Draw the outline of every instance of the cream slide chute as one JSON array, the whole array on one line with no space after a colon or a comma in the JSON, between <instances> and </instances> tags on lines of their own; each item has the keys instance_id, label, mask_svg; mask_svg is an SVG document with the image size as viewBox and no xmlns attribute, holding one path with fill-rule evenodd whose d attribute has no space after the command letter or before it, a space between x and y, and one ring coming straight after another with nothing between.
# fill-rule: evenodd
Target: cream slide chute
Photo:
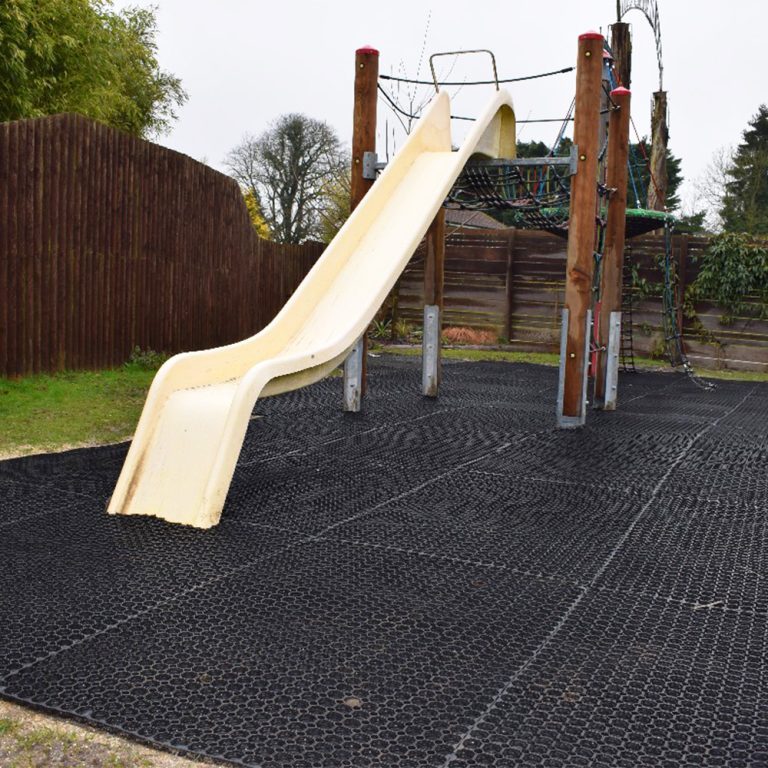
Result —
<instances>
[{"instance_id":1,"label":"cream slide chute","mask_svg":"<svg viewBox=\"0 0 768 768\"><path fill-rule=\"evenodd\" d=\"M274 320L254 337L223 347L175 355L162 366L152 383L137 429L108 507L109 513L154 515L169 521L208 529L219 521L256 399L303 387L324 377L340 364L373 318L404 269L468 159L475 153L492 158L512 158L515 153L515 120L511 99L507 91L497 91L458 151L452 150L449 96L443 91L437 94L409 137Z\"/></svg>"}]
</instances>

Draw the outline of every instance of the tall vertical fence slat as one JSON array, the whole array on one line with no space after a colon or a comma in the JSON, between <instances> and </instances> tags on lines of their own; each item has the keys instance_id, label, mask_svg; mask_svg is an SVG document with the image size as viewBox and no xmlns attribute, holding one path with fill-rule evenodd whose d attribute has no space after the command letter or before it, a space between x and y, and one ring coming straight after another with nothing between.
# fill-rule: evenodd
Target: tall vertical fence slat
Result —
<instances>
[{"instance_id":1,"label":"tall vertical fence slat","mask_svg":"<svg viewBox=\"0 0 768 768\"><path fill-rule=\"evenodd\" d=\"M235 181L187 157L78 116L69 114L0 124L0 376L18 376L43 371L115 366L126 360L134 346L168 353L232 343L265 327L322 252L323 244L309 243L294 247L263 244L254 231Z\"/></svg>"}]
</instances>

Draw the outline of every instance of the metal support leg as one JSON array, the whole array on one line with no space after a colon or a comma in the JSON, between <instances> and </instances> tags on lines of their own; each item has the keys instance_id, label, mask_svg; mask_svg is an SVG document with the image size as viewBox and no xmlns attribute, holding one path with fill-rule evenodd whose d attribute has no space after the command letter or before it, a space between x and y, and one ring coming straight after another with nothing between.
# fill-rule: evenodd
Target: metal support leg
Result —
<instances>
[{"instance_id":1,"label":"metal support leg","mask_svg":"<svg viewBox=\"0 0 768 768\"><path fill-rule=\"evenodd\" d=\"M569 309L563 308L562 313L559 378L557 404L557 428L574 428L583 426L586 420L588 369L589 364L592 318L592 311L588 310L585 320L586 325L585 332L585 346L583 358L582 383L582 403L580 415L574 416L563 414L567 346L569 318Z\"/></svg>"},{"instance_id":2,"label":"metal support leg","mask_svg":"<svg viewBox=\"0 0 768 768\"><path fill-rule=\"evenodd\" d=\"M618 376L621 344L621 323L622 319L621 312L611 312L609 324L609 338L606 352L605 391L604 401L602 405L603 410L615 410L617 402Z\"/></svg>"},{"instance_id":3,"label":"metal support leg","mask_svg":"<svg viewBox=\"0 0 768 768\"><path fill-rule=\"evenodd\" d=\"M344 382L343 409L346 412L360 412L361 408L362 378L364 341L362 336L355 343L344 363L344 369L343 378Z\"/></svg>"},{"instance_id":4,"label":"metal support leg","mask_svg":"<svg viewBox=\"0 0 768 768\"><path fill-rule=\"evenodd\" d=\"M440 308L436 305L425 305L424 310L423 335L422 364L423 368L422 384L423 388L423 394L428 397L437 397L439 393L440 337Z\"/></svg>"}]
</instances>

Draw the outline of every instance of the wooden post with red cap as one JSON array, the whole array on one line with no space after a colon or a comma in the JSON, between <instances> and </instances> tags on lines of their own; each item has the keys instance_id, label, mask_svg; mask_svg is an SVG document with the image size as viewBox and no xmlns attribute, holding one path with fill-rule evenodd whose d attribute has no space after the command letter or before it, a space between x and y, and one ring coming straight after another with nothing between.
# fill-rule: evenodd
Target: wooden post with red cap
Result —
<instances>
[{"instance_id":1,"label":"wooden post with red cap","mask_svg":"<svg viewBox=\"0 0 768 768\"><path fill-rule=\"evenodd\" d=\"M375 153L377 112L377 96L379 61L379 51L369 46L365 46L355 51L355 72L350 203L351 212L357 206L374 183L374 178L365 178L371 174L364 174L364 163L365 153ZM362 398L366 390L367 358L367 333L364 332L353 348L344 365L344 410L350 412L360 412Z\"/></svg>"},{"instance_id":2,"label":"wooden post with red cap","mask_svg":"<svg viewBox=\"0 0 768 768\"><path fill-rule=\"evenodd\" d=\"M621 330L623 261L626 221L631 92L627 89L620 87L611 91L611 100L614 106L610 114L608 141L606 185L610 191L603 251L600 294L601 307L596 337L598 347L594 395L595 405L611 411L616 407Z\"/></svg>"},{"instance_id":3,"label":"wooden post with red cap","mask_svg":"<svg viewBox=\"0 0 768 768\"><path fill-rule=\"evenodd\" d=\"M557 427L566 428L583 426L586 416L587 368L591 330L591 307L597 204L597 178L599 145L598 141L604 42L603 36L596 32L587 32L579 37L577 62L574 143L577 148L577 170L571 181L571 191L567 253L565 297L560 353L560 368L557 415Z\"/></svg>"}]
</instances>

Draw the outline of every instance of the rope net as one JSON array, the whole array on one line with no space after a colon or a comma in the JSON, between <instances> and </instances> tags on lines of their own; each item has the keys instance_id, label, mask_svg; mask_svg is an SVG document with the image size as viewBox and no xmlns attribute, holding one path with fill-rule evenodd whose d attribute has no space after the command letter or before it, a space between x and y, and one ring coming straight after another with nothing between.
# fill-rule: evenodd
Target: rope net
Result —
<instances>
[{"instance_id":1,"label":"rope net","mask_svg":"<svg viewBox=\"0 0 768 768\"><path fill-rule=\"evenodd\" d=\"M546 230L562 236L567 233L570 201L570 178L568 174L568 166L522 167L510 162L489 164L479 163L468 163L449 194L445 207L469 210L480 210L492 212L510 212L504 217L507 224L514 227Z\"/></svg>"},{"instance_id":2,"label":"rope net","mask_svg":"<svg viewBox=\"0 0 768 768\"><path fill-rule=\"evenodd\" d=\"M562 237L567 237L570 200L570 167L562 162L550 165L521 166L512 161L505 163L497 161L493 163L468 163L446 199L445 207L454 209L479 210L493 214L500 214L507 225L519 228L545 230ZM666 212L631 207L626 213L626 235L628 239L662 228L674 222L674 217ZM598 183L598 192L601 199L605 199L611 191Z\"/></svg>"}]
</instances>

